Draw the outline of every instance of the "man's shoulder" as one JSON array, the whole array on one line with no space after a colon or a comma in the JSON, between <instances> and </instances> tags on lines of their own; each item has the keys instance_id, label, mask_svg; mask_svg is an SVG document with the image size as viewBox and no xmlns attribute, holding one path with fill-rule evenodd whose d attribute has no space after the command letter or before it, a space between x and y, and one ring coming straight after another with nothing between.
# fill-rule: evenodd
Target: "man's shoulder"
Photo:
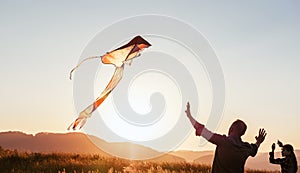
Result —
<instances>
[{"instance_id":1,"label":"man's shoulder","mask_svg":"<svg viewBox=\"0 0 300 173\"><path fill-rule=\"evenodd\" d=\"M222 144L226 141L227 137L226 135L222 135L217 133L211 133L210 136L206 135L205 138L210 142L214 144L218 145Z\"/></svg>"},{"instance_id":2,"label":"man's shoulder","mask_svg":"<svg viewBox=\"0 0 300 173\"><path fill-rule=\"evenodd\" d=\"M252 147L250 148L255 147L255 144L251 144L253 143L249 144L251 143L244 141L240 138L228 136L226 136L226 138L230 143L241 146L248 147Z\"/></svg>"}]
</instances>

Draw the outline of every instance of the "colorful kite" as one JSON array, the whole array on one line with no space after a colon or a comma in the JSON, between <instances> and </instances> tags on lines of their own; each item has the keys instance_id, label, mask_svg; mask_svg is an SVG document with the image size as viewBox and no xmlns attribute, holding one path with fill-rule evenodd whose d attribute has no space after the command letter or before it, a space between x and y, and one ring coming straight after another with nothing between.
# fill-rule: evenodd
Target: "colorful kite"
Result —
<instances>
[{"instance_id":1,"label":"colorful kite","mask_svg":"<svg viewBox=\"0 0 300 173\"><path fill-rule=\"evenodd\" d=\"M104 90L96 100L79 114L78 118L68 127L69 131L71 127L74 131L79 125L79 129L82 128L85 123L87 118L91 117L92 113L97 109L108 96L117 85L121 79L123 74L124 66L125 62L126 62L130 61L130 65L131 63L133 58L137 57L141 54L139 53L145 48L147 48L152 45L149 43L140 36L137 36L134 38L128 43L110 52L109 52L102 56L96 56L87 58L80 62L76 67L71 70L70 75L70 80L72 76L72 72L77 68L84 62L87 60L97 58L101 58L102 62L105 64L112 64L116 67L113 76L108 84Z\"/></svg>"}]
</instances>

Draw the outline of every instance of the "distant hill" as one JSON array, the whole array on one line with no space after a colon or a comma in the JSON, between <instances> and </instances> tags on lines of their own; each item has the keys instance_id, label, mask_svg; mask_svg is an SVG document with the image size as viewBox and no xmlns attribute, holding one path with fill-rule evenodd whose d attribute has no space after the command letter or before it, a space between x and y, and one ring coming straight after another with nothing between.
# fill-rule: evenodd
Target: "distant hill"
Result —
<instances>
[{"instance_id":1,"label":"distant hill","mask_svg":"<svg viewBox=\"0 0 300 173\"><path fill-rule=\"evenodd\" d=\"M214 156L213 154L209 155L205 155L201 156L194 160L195 163L199 163L207 165L212 165Z\"/></svg>"},{"instance_id":2,"label":"distant hill","mask_svg":"<svg viewBox=\"0 0 300 173\"><path fill-rule=\"evenodd\" d=\"M39 133L34 136L30 135L20 132L0 132L0 146L5 149L15 150L27 152L39 152L43 153L58 152L70 153L89 154L99 154L105 156L110 156L101 150L92 143L85 134L81 133L68 133L64 134L48 133Z\"/></svg>"},{"instance_id":3,"label":"distant hill","mask_svg":"<svg viewBox=\"0 0 300 173\"><path fill-rule=\"evenodd\" d=\"M177 156L183 158L188 162L195 162L193 161L199 158L199 157L208 156L213 156L214 152L215 151L194 151L184 150L180 150L178 151L170 152L169 154ZM206 161L203 163L208 163L206 164L211 165L212 162L209 160L210 161Z\"/></svg>"},{"instance_id":4,"label":"distant hill","mask_svg":"<svg viewBox=\"0 0 300 173\"><path fill-rule=\"evenodd\" d=\"M101 146L102 149L106 151L112 151L121 157L126 158L132 159L137 158L142 158L146 160L155 161L160 161L181 162L186 160L182 158L177 156L172 155L159 152L150 148L135 144L124 142L108 143L94 136L90 136L92 141L96 144L96 145Z\"/></svg>"},{"instance_id":5,"label":"distant hill","mask_svg":"<svg viewBox=\"0 0 300 173\"><path fill-rule=\"evenodd\" d=\"M152 158L151 161L168 162L181 162L186 160L182 158L177 156L161 153L150 148L135 144L127 143L110 143L98 138L94 136L87 136L86 134L80 133L75 132L62 134L58 133L39 133L35 135L31 135L20 132L0 132L0 146L5 149L16 150L26 152L31 152L50 153L54 152L61 153L96 154L98 154L107 157L112 157L112 155L103 151L112 151L122 157L130 159L135 158L146 158L144 159ZM100 150L95 144L101 146ZM160 157L153 158L158 155Z\"/></svg>"}]
</instances>

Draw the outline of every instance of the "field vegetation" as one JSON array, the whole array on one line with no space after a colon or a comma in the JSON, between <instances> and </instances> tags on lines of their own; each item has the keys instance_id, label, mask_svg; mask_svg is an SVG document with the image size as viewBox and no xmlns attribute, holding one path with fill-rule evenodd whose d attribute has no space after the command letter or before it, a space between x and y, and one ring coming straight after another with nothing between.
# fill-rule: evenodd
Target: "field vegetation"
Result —
<instances>
[{"instance_id":1,"label":"field vegetation","mask_svg":"<svg viewBox=\"0 0 300 173\"><path fill-rule=\"evenodd\" d=\"M28 173L26 172L34 173L209 173L211 169L210 166L193 163L182 162L180 163L163 162L145 161L135 161L129 160L113 157L105 157L98 155L85 155L61 153L35 153L19 152L15 150L5 150L0 147L0 173ZM276 172L271 172L255 170L247 170L247 173L274 173Z\"/></svg>"}]
</instances>

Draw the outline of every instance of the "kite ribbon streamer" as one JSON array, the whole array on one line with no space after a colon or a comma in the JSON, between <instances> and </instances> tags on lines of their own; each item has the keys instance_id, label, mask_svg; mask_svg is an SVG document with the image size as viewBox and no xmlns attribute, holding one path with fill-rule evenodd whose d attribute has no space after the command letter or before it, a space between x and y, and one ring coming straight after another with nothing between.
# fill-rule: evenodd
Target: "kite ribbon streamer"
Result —
<instances>
[{"instance_id":1,"label":"kite ribbon streamer","mask_svg":"<svg viewBox=\"0 0 300 173\"><path fill-rule=\"evenodd\" d=\"M101 56L92 56L94 57L90 57L86 58L83 60L75 67L70 71L70 74L69 79L72 80L72 75L73 71L77 69L81 64L88 60L92 59L101 58Z\"/></svg>"},{"instance_id":2,"label":"kite ribbon streamer","mask_svg":"<svg viewBox=\"0 0 300 173\"><path fill-rule=\"evenodd\" d=\"M120 67L116 67L113 76L103 92L101 94L96 100L93 104L90 105L80 113L78 117L68 128L69 131L72 126L73 131L74 130L75 130L78 125L80 125L79 128L82 128L85 123L87 118L91 117L92 113L96 110L107 97L116 86L122 78L124 68L124 64Z\"/></svg>"}]
</instances>

